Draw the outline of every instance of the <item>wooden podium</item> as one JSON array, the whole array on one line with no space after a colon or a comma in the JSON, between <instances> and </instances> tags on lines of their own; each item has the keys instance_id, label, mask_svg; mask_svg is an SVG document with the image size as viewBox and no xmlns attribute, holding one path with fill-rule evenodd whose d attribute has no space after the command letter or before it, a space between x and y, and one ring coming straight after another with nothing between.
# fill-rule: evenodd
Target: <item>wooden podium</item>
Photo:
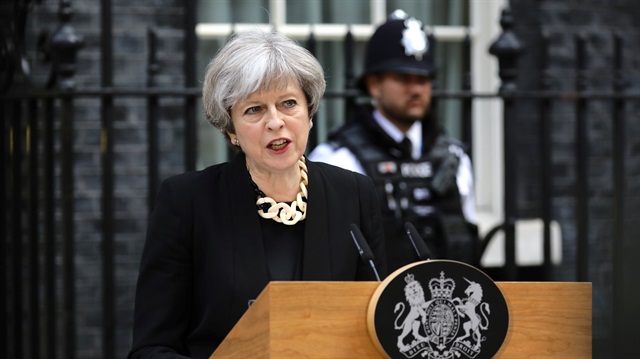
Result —
<instances>
[{"instance_id":1,"label":"wooden podium","mask_svg":"<svg viewBox=\"0 0 640 359\"><path fill-rule=\"evenodd\" d=\"M367 310L371 297L380 282L271 282L263 291L210 358L386 358L374 347L367 328ZM509 331L496 358L592 358L592 283L562 282L496 282L507 302L509 309Z\"/></svg>"}]
</instances>

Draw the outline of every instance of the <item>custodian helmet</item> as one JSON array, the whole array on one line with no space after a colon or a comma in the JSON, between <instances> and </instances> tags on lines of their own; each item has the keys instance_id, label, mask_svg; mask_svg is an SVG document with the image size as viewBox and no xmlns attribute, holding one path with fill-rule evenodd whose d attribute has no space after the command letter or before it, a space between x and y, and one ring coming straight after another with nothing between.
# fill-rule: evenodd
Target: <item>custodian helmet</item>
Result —
<instances>
[{"instance_id":1,"label":"custodian helmet","mask_svg":"<svg viewBox=\"0 0 640 359\"><path fill-rule=\"evenodd\" d=\"M421 22L409 16L401 10L396 10L385 23L378 27L368 42L366 51L364 71L357 84L360 89L367 93L365 81L366 75L383 72L393 72L419 75L429 77L434 77L436 71L433 59L433 38L425 33Z\"/></svg>"}]
</instances>

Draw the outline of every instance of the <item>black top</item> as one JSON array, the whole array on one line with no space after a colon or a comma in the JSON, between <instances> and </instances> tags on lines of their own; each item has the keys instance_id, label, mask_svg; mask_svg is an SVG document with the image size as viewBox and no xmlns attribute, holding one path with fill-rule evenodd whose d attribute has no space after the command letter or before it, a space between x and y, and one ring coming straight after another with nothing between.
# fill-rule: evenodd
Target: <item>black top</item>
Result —
<instances>
[{"instance_id":1,"label":"black top","mask_svg":"<svg viewBox=\"0 0 640 359\"><path fill-rule=\"evenodd\" d=\"M294 225L287 225L279 223L272 219L268 219L262 218L261 223L262 234L264 239L264 244L270 281L289 281L301 279L302 260L305 220L300 221Z\"/></svg>"}]
</instances>

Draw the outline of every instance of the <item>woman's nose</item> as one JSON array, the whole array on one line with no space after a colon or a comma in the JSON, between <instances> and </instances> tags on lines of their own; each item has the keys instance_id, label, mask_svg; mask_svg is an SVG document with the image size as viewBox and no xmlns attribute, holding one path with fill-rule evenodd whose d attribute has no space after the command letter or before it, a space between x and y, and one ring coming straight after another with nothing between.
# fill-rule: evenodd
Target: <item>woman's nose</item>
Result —
<instances>
[{"instance_id":1,"label":"woman's nose","mask_svg":"<svg viewBox=\"0 0 640 359\"><path fill-rule=\"evenodd\" d=\"M273 130L275 130L284 127L285 122L284 121L280 113L275 109L269 109L266 115L268 116L267 121L267 128Z\"/></svg>"}]
</instances>

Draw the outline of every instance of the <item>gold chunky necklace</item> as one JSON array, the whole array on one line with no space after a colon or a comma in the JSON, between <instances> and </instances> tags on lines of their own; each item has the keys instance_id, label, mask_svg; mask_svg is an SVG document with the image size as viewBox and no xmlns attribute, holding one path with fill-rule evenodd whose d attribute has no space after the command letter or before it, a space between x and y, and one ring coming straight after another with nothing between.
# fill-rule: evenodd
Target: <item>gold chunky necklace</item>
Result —
<instances>
[{"instance_id":1,"label":"gold chunky necklace","mask_svg":"<svg viewBox=\"0 0 640 359\"><path fill-rule=\"evenodd\" d=\"M307 201L308 171L305 162L305 158L303 155L298 161L301 176L300 187L300 191L297 195L297 199L290 204L280 202L278 203L271 198L266 196L258 187L256 183L251 178L251 183L258 198L256 202L257 210L258 214L263 218L268 219L272 219L279 223L287 225L293 225L306 218Z\"/></svg>"}]
</instances>

